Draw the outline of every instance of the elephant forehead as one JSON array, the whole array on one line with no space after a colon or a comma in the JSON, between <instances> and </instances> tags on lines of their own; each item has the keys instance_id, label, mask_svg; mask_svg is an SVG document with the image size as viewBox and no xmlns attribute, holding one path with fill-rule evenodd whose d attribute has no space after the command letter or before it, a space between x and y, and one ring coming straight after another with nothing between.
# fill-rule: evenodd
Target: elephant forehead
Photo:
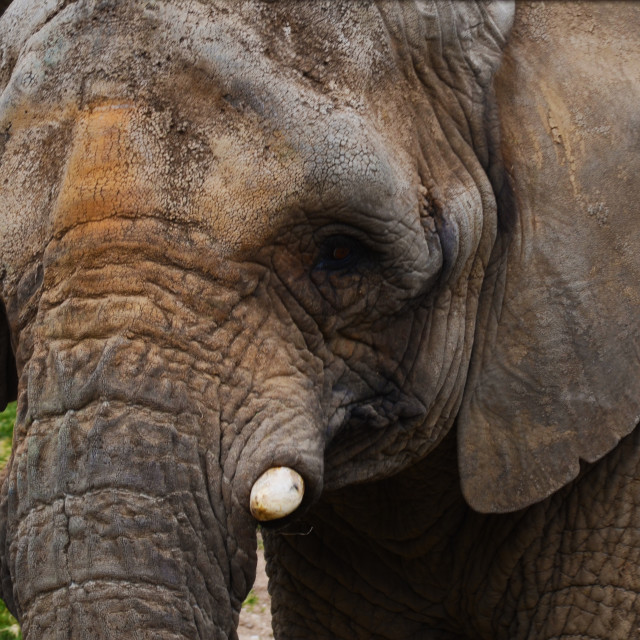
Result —
<instances>
[{"instance_id":1,"label":"elephant forehead","mask_svg":"<svg viewBox=\"0 0 640 640\"><path fill-rule=\"evenodd\" d=\"M343 16L334 42L327 42L327 32L310 44L311 48L328 48L346 64L327 73L320 86L305 76L309 60L300 55L283 4L265 19L263 3L150 3L123 3L105 23L89 22L91 3L72 5L32 38L33 55L24 55L14 71L14 98L3 97L7 119L9 101L15 104L12 132L32 128L36 112L49 122L73 121L73 138L54 217L54 228L59 232L78 223L121 214L160 215L205 228L215 242L234 250L261 246L268 235L299 211L330 207L397 210L414 208L416 174L407 154L393 141L397 134L376 126L371 104L366 99L366 87L372 85L374 74L382 77L389 73L364 28L353 42L343 35L350 21ZM268 45L274 43L274 30L280 30L286 44L278 43L274 55L268 55ZM300 7L295 20L303 22L303 13L337 6L319 2L313 10ZM76 24L73 40L63 37L68 24ZM24 102L31 102L29 119L22 118ZM48 80L53 72L57 85Z\"/></svg>"},{"instance_id":2,"label":"elephant forehead","mask_svg":"<svg viewBox=\"0 0 640 640\"><path fill-rule=\"evenodd\" d=\"M238 12L220 16L217 2L198 9L216 17L191 21L175 19L182 14L180 6L164 5L164 18L174 43L190 38L193 44L185 58L188 68L203 71L227 105L200 121L203 130L208 131L210 149L222 162L207 178L197 209L206 213L210 201L215 201L213 222L232 232L234 242L256 241L256 232L277 226L278 218L294 209L326 207L372 208L373 204L392 210L410 206L408 176L414 177L407 156L392 143L393 135L386 137L384 128L376 128L368 92L376 83L375 78L387 77L393 68L373 43L383 24L371 14L371 3L354 10L345 5L337 18L336 10L341 3L254 3L237 4ZM335 55L340 63L322 80L310 81L307 70ZM317 34L310 30L296 36L296 24L324 24ZM207 113L210 95L204 94L198 114ZM252 239L237 237L249 229L237 221L250 221Z\"/></svg>"},{"instance_id":3,"label":"elephant forehead","mask_svg":"<svg viewBox=\"0 0 640 640\"><path fill-rule=\"evenodd\" d=\"M395 68L394 48L382 17L374 2L347 0L317 0L311 3L303 3L296 0L249 0L245 2L222 0L154 0L147 2L132 0L70 0L64 3L24 0L9 7L0 24L0 88L4 88L13 64L27 49L44 48L41 63L52 70L59 61L73 59L84 37L85 41L81 57L86 69L100 59L115 61L122 53L127 61L126 72L132 77L140 73L139 81L153 82L153 75L162 75L158 61L174 58L210 69L215 68L234 83L241 80L240 76L259 78L276 64L279 78L300 77L334 95L379 91L382 78ZM119 69L104 65L100 70L106 75ZM153 56L152 65L144 65Z\"/></svg>"},{"instance_id":4,"label":"elephant forehead","mask_svg":"<svg viewBox=\"0 0 640 640\"><path fill-rule=\"evenodd\" d=\"M295 139L288 131L260 131L242 120L235 129L210 124L195 137L176 142L169 116L141 106L118 102L97 106L77 116L69 160L66 164L54 214L54 230L59 233L78 224L118 216L156 215L181 223L195 224L209 232L212 240L234 251L260 246L273 229L297 220L301 210L345 206L367 211L386 202L390 211L398 201L406 208L410 207L409 186L403 173L395 167L382 141L362 131L359 136L353 133L364 124L351 114L336 117L326 123L316 139Z\"/></svg>"}]
</instances>

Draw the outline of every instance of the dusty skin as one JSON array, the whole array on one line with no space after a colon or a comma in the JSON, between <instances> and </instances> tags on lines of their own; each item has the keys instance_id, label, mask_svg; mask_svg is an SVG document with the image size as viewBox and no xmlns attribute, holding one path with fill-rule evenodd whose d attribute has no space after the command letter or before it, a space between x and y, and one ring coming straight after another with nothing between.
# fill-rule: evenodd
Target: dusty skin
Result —
<instances>
[{"instance_id":1,"label":"dusty skin","mask_svg":"<svg viewBox=\"0 0 640 640\"><path fill-rule=\"evenodd\" d=\"M264 537L275 639L284 640L477 640L640 639L640 3L470 0L20 0L0 0L0 407L17 398L13 453L0 480L0 593L28 640L236 640L240 610L255 581L257 523ZM276 468L291 469L294 482L262 487ZM266 629L243 621L241 634L261 637ZM253 609L268 608L259 582ZM267 507L252 514L252 493Z\"/></svg>"}]
</instances>

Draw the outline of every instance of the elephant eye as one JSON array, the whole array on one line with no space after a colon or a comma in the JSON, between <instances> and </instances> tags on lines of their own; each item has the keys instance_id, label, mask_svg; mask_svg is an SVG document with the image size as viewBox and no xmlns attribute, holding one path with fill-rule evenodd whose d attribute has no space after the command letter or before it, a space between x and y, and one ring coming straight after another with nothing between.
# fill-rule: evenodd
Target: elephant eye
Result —
<instances>
[{"instance_id":1,"label":"elephant eye","mask_svg":"<svg viewBox=\"0 0 640 640\"><path fill-rule=\"evenodd\" d=\"M351 254L351 247L344 245L346 246L338 246L333 249L332 256L333 260L338 261L343 261L347 259Z\"/></svg>"},{"instance_id":2,"label":"elephant eye","mask_svg":"<svg viewBox=\"0 0 640 640\"><path fill-rule=\"evenodd\" d=\"M336 235L325 239L320 249L320 255L313 269L332 272L350 270L355 268L363 259L367 257L367 249L357 239L348 236Z\"/></svg>"}]
</instances>

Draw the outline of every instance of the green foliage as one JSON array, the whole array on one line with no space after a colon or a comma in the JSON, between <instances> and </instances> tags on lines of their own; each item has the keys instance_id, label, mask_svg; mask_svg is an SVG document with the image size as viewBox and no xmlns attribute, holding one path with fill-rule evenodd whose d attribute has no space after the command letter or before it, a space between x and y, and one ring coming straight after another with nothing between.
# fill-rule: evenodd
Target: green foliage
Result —
<instances>
[{"instance_id":1,"label":"green foliage","mask_svg":"<svg viewBox=\"0 0 640 640\"><path fill-rule=\"evenodd\" d=\"M18 623L8 611L1 600L0 602L1 605L0 610L0 640L10 640L21 639L22 637Z\"/></svg>"},{"instance_id":2,"label":"green foliage","mask_svg":"<svg viewBox=\"0 0 640 640\"><path fill-rule=\"evenodd\" d=\"M13 429L16 416L16 402L9 404L4 412L0 414L0 469L6 464L11 452Z\"/></svg>"},{"instance_id":3,"label":"green foliage","mask_svg":"<svg viewBox=\"0 0 640 640\"><path fill-rule=\"evenodd\" d=\"M253 611L255 607L259 602L259 598L255 593L253 589L251 589L248 594L244 601L242 606L248 608L249 611Z\"/></svg>"},{"instance_id":4,"label":"green foliage","mask_svg":"<svg viewBox=\"0 0 640 640\"><path fill-rule=\"evenodd\" d=\"M16 414L16 403L11 403L2 414L0 412L0 469L5 465L10 456L12 443L13 430ZM20 627L17 622L5 607L4 603L0 599L0 640L12 640L21 639Z\"/></svg>"}]
</instances>

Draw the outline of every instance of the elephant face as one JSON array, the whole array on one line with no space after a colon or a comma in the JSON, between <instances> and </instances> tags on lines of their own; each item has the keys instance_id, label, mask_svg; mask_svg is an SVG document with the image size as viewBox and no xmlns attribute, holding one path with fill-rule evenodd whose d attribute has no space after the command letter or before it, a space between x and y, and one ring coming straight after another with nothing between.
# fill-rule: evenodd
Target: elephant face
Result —
<instances>
[{"instance_id":1,"label":"elephant face","mask_svg":"<svg viewBox=\"0 0 640 640\"><path fill-rule=\"evenodd\" d=\"M466 64L444 83L432 69L408 67L386 21L417 18L406 6L307 4L139 3L89 2L54 8L12 6L4 16L1 115L3 299L17 365L19 406L15 454L5 485L6 534L5 596L21 618L28 637L42 637L60 628L91 629L100 638L102 620L119 615L125 592L131 625L149 630L158 623L154 606L165 612L165 626L181 637L228 637L252 578L256 540L248 503L252 486L267 469L285 465L301 475L305 486L302 512L327 488L389 475L425 455L444 435L457 409L469 360L478 292L495 233L496 215L480 107L486 87ZM499 41L488 37L478 47L499 52ZM425 49L424 27L409 36Z\"/></svg>"},{"instance_id":2,"label":"elephant face","mask_svg":"<svg viewBox=\"0 0 640 640\"><path fill-rule=\"evenodd\" d=\"M506 271L519 273L503 300L516 302L526 276L518 253L504 249L516 224L500 157L492 81L514 13L510 3L228 2L186 0L144 3L91 0L53 4L19 0L0 19L0 285L0 402L19 396L14 454L3 487L3 596L21 619L27 636L111 637L121 623L147 637L234 637L239 607L252 582L255 563L255 520L249 511L251 489L269 468L293 468L305 484L302 507L277 526L310 509L323 491L389 476L424 458L441 441L460 413L462 479L469 500L485 510L514 509L546 495L568 478L561 473L522 497L518 492L520 445L490 457L487 420L513 425L507 409L486 402L486 389L514 392L513 380L491 365L492 338L531 335L530 345L510 370L517 381L519 363L533 357L540 372L535 331L496 321ZM484 477L499 485L504 476L484 472L498 460L516 478L491 503ZM591 458L612 446L604 436ZM523 433L542 416L521 421ZM477 354L468 378L473 343Z\"/></svg>"},{"instance_id":3,"label":"elephant face","mask_svg":"<svg viewBox=\"0 0 640 640\"><path fill-rule=\"evenodd\" d=\"M42 411L61 413L113 393L87 383L70 395L58 393L69 373L51 370L53 341L94 339L84 358L114 374L103 374L100 385L117 386L124 403L140 371L123 372L117 354L139 338L141 353L157 340L139 337L142 325L151 324L171 341L188 334L203 350L190 356L215 383L221 421L264 442L266 424L278 425L277 445L260 449L264 460L247 462L246 481L274 462L300 465L315 495L320 489L324 451L328 449L324 479L328 487L387 474L424 455L441 437L457 407L468 361L479 285L495 231L495 199L471 137L486 137L480 123L468 122L475 105L452 99L452 89L429 70L406 70L377 7L367 4L345 9L331 3L293 11L287 3L227 10L214 4L134 5L117 7L76 6L44 16L47 22L23 27L34 32L7 74L3 103L5 188L2 204L10 231L3 240L5 301L14 327L21 285L40 308L49 296L45 334L26 341L35 351L27 353L17 346L19 371L32 378L29 421ZM179 308L160 311L145 292L146 282L173 272L161 286L186 299L185 288L201 302L182 319ZM456 82L481 98L483 88L462 68ZM13 35L28 18L5 16L10 61ZM11 329L17 344L38 322ZM186 388L161 394L186 402ZM291 453L282 437L284 424L291 425ZM329 19L312 35L310 26L325 14ZM23 275L34 266L34 247L39 256L38 274ZM433 97L425 97L424 82L432 83Z\"/></svg>"}]
</instances>

